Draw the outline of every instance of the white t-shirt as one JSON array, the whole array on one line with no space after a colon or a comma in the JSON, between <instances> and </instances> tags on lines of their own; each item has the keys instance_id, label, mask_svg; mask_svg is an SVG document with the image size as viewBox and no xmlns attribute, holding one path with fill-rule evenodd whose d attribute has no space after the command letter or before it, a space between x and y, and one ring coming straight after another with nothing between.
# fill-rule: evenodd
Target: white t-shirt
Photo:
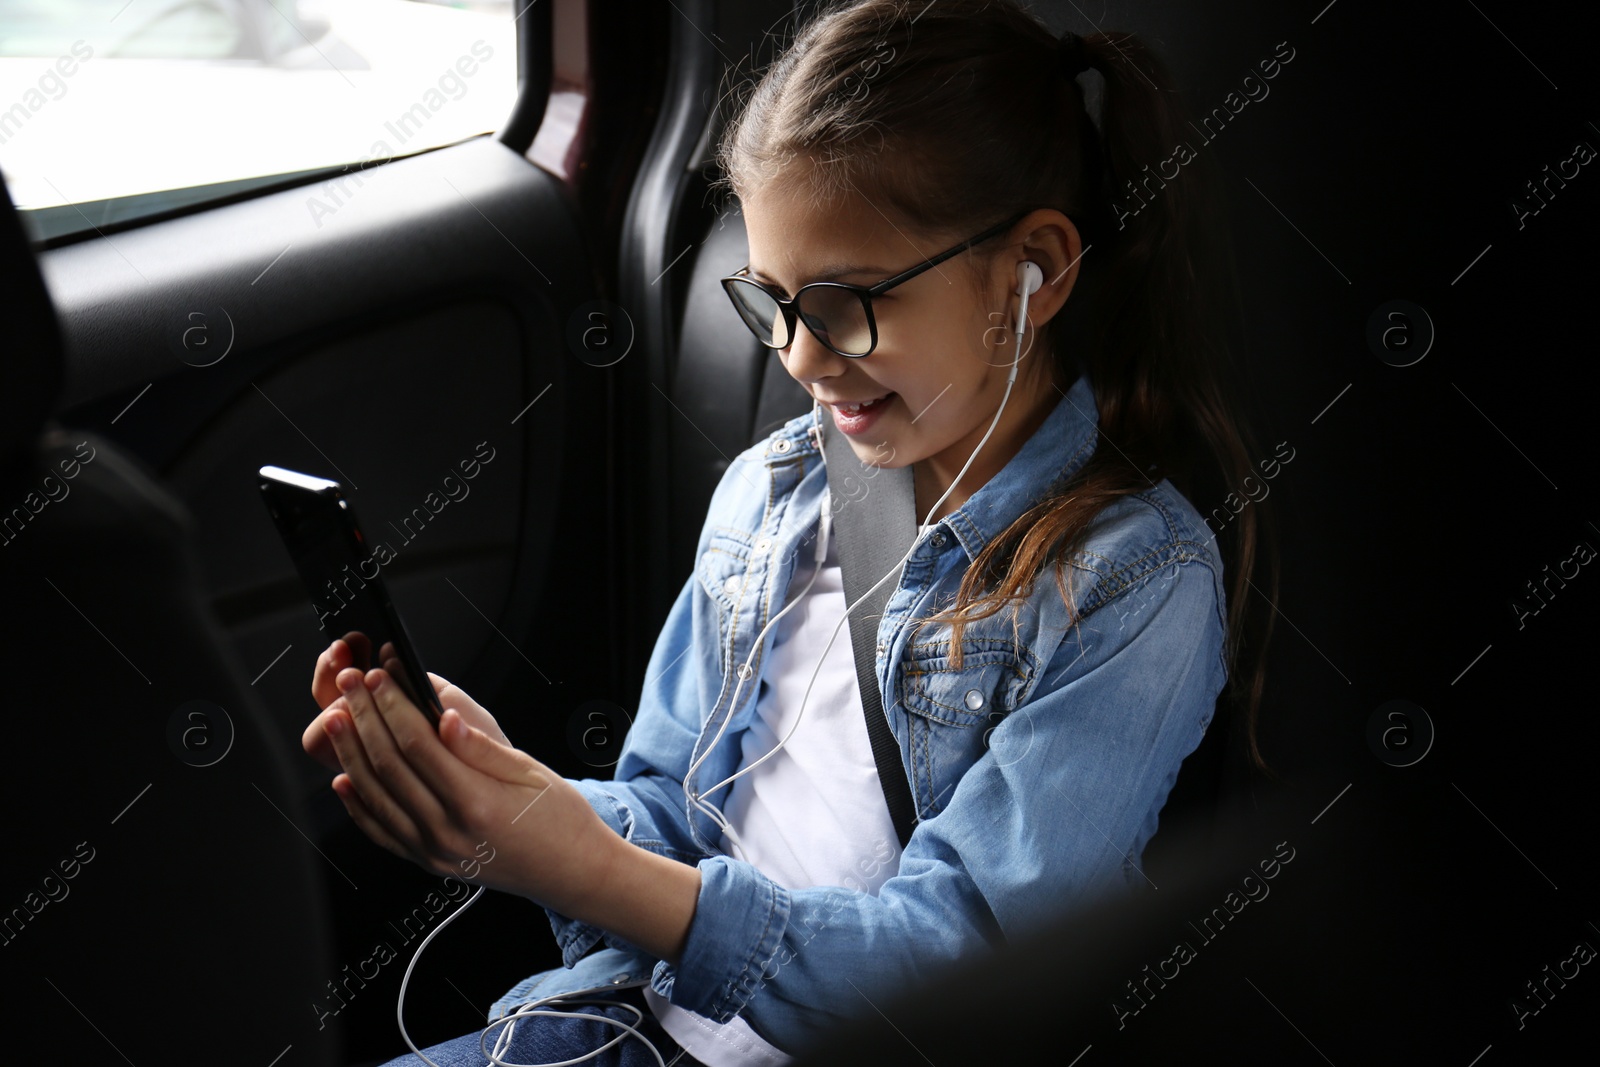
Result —
<instances>
[{"instance_id":1,"label":"white t-shirt","mask_svg":"<svg viewBox=\"0 0 1600 1067\"><path fill-rule=\"evenodd\" d=\"M813 684L812 674L846 608L835 543L831 538L823 565L808 593L778 622L770 655L761 677L754 720L742 738L741 768L750 766L800 723L780 752L734 782L723 812L743 848L735 849L726 834L721 846L788 889L837 884L873 894L897 870L900 850L876 768L861 704L848 621L840 628ZM688 1053L710 1067L776 1067L792 1060L758 1035L740 1016L723 1025L676 1006L646 987L644 996L663 1027ZM785 604L805 587L814 565L808 552L795 567Z\"/></svg>"}]
</instances>

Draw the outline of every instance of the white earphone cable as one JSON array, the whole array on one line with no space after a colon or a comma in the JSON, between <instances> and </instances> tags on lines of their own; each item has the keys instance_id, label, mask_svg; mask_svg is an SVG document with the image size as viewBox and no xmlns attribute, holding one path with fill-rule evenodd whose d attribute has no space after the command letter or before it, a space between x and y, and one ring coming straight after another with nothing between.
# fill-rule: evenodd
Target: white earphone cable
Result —
<instances>
[{"instance_id":1,"label":"white earphone cable","mask_svg":"<svg viewBox=\"0 0 1600 1067\"><path fill-rule=\"evenodd\" d=\"M660 1067L668 1067L684 1054L682 1050L670 1061L664 1061L658 1048L638 1030L644 1019L644 1013L636 1006L619 1001L563 995L531 1002L495 1021L480 1033L480 1050L494 1067L571 1067L595 1058L631 1036L645 1045ZM502 1059L500 1055L508 1049L516 1020L539 1016L582 1019L618 1028L621 1032L609 1041L582 1056L545 1064L518 1064ZM403 976L397 1001L396 1016L402 1038L414 1054L431 1067L440 1067L419 1049L409 1036L404 1023L403 1008L410 977L424 950L437 935L483 895L484 887L480 885L472 895L427 935L418 946ZM633 1014L634 1020L631 1024L607 1016L553 1010L543 1006L558 1001L570 1006L592 1004L622 1007ZM486 1047L489 1032L503 1023L504 1027L497 1036L493 1051Z\"/></svg>"}]
</instances>

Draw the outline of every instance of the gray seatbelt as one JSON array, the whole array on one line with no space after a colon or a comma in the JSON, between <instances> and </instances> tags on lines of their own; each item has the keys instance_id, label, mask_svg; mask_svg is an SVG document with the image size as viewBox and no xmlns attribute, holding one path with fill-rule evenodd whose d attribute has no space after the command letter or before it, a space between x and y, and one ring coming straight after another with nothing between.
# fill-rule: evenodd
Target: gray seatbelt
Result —
<instances>
[{"instance_id":1,"label":"gray seatbelt","mask_svg":"<svg viewBox=\"0 0 1600 1067\"><path fill-rule=\"evenodd\" d=\"M897 567L915 539L918 530L912 468L870 468L859 461L848 441L829 416L821 420L829 486L834 508L832 520L846 603L854 608L848 620L862 705L880 783L902 850L908 841L915 824L915 809L899 750L885 714L876 669L877 627L889 595L897 588L898 579L887 580L873 593L866 592L886 573Z\"/></svg>"}]
</instances>

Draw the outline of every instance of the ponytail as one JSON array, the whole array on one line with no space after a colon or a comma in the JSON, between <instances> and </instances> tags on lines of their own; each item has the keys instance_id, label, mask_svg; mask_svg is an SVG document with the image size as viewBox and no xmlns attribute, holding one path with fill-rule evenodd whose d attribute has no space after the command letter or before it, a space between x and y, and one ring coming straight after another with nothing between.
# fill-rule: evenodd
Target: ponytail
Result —
<instances>
[{"instance_id":1,"label":"ponytail","mask_svg":"<svg viewBox=\"0 0 1600 1067\"><path fill-rule=\"evenodd\" d=\"M1034 577L1052 561L1063 562L1079 547L1089 521L1116 498L1146 490L1165 476L1192 502L1219 498L1254 474L1250 456L1263 454L1232 398L1250 395L1227 335L1240 315L1229 232L1222 219L1217 169L1212 158L1191 147L1192 130L1166 67L1133 34L1109 33L1078 38L1084 57L1105 79L1099 142L1101 212L1091 214L1085 243L1105 250L1091 298L1083 301L1088 319L1081 342L1065 346L1096 388L1101 444L1078 473L987 545L963 579L954 608L942 615L953 626L953 655L959 660L963 624L994 614L1003 604L1025 598ZM1249 760L1257 769L1268 770L1257 741L1257 723L1265 680L1264 650L1272 634L1280 566L1270 509L1253 506L1225 532L1219 554L1228 560L1227 684L1222 696L1240 723ZM1073 602L1058 564L1055 578L1070 609ZM1263 582L1251 582L1263 554L1268 572Z\"/></svg>"}]
</instances>

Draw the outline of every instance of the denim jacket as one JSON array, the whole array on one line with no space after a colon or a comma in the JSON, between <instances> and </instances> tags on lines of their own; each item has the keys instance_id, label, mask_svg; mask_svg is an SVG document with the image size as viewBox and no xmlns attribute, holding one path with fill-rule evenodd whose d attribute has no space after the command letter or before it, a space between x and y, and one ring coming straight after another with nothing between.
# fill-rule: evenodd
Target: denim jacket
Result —
<instances>
[{"instance_id":1,"label":"denim jacket","mask_svg":"<svg viewBox=\"0 0 1600 1067\"><path fill-rule=\"evenodd\" d=\"M908 622L950 604L964 571L991 538L1087 461L1097 443L1097 408L1090 381L1081 375L1019 452L960 507L920 535L878 625L877 680L920 818L893 874L874 896L837 885L789 889L720 850L717 826L687 803L682 778L727 718L727 731L693 781L702 790L736 771L775 626L732 708L733 671L749 657L752 639L781 607L799 552L809 553L828 486L807 412L735 458L714 492L691 574L669 613L647 670L640 706L611 780L575 783L604 821L632 844L698 866L702 883L682 959L672 966L593 926L548 912L566 966L519 982L490 1008L490 1022L534 998L647 984L675 1004L720 1022L740 1013L767 1041L792 1052L943 966L1011 940L1095 896L1144 886L1139 861L1183 758L1198 745L1226 679L1224 573L1212 534L1192 504L1165 479L1104 508L1063 573L1080 617L1071 628L1056 576L1047 569L1023 604L967 626L960 669L952 662L949 625ZM705 797L720 808L731 786Z\"/></svg>"}]
</instances>

